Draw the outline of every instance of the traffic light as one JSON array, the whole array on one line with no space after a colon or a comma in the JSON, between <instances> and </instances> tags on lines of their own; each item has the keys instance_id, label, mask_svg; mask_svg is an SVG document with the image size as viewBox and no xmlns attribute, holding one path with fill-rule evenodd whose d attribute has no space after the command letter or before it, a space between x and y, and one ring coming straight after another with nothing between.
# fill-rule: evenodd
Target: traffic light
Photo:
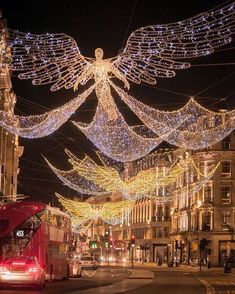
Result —
<instances>
[{"instance_id":1,"label":"traffic light","mask_svg":"<svg viewBox=\"0 0 235 294\"><path fill-rule=\"evenodd\" d=\"M135 236L133 234L131 237L131 242L130 243L132 244L130 245L134 247L135 245Z\"/></svg>"},{"instance_id":2,"label":"traffic light","mask_svg":"<svg viewBox=\"0 0 235 294\"><path fill-rule=\"evenodd\" d=\"M106 240L104 243L105 248L109 248L109 241Z\"/></svg>"},{"instance_id":3,"label":"traffic light","mask_svg":"<svg viewBox=\"0 0 235 294\"><path fill-rule=\"evenodd\" d=\"M111 236L110 235L110 229L109 228L105 228L105 237Z\"/></svg>"},{"instance_id":4,"label":"traffic light","mask_svg":"<svg viewBox=\"0 0 235 294\"><path fill-rule=\"evenodd\" d=\"M89 247L93 249L97 249L98 248L98 244L97 241L90 241L90 242L89 246L90 245Z\"/></svg>"},{"instance_id":5,"label":"traffic light","mask_svg":"<svg viewBox=\"0 0 235 294\"><path fill-rule=\"evenodd\" d=\"M175 249L176 251L179 247L178 242L178 240L175 240Z\"/></svg>"},{"instance_id":6,"label":"traffic light","mask_svg":"<svg viewBox=\"0 0 235 294\"><path fill-rule=\"evenodd\" d=\"M109 243L110 247L113 247L113 238L111 236L109 239Z\"/></svg>"}]
</instances>

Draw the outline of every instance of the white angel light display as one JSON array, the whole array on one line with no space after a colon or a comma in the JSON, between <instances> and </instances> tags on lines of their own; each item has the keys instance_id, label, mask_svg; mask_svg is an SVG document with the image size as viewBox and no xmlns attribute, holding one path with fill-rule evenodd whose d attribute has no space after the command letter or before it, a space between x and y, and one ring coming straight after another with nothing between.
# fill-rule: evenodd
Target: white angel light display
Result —
<instances>
[{"instance_id":1,"label":"white angel light display","mask_svg":"<svg viewBox=\"0 0 235 294\"><path fill-rule=\"evenodd\" d=\"M37 35L9 30L9 36L12 53L12 60L11 65L13 70L22 71L18 76L22 79L32 79L35 85L52 83L51 91L56 91L63 87L67 89L74 87L76 90L79 84L85 84L89 79L94 78L97 88L97 93L99 93L99 87L106 87L102 84L108 82L112 74L119 79L123 81L126 87L129 88L129 84L127 80L140 84L142 82L149 84L156 84L156 77L165 78L170 78L175 76L175 70L189 68L191 64L183 60L203 56L213 53L215 49L231 42L231 36L235 30L235 2L221 8L209 11L183 21L161 25L152 25L140 28L133 32L128 39L125 47L120 54L113 58L109 59L103 59L103 50L98 47L95 51L96 59L84 57L80 52L75 40L71 37L64 34L47 34Z\"/></svg>"},{"instance_id":2,"label":"white angel light display","mask_svg":"<svg viewBox=\"0 0 235 294\"><path fill-rule=\"evenodd\" d=\"M177 70L189 68L191 64L184 60L212 54L214 50L231 42L231 37L235 30L235 4L234 2L219 8L210 10L183 21L161 25L152 25L140 28L135 31L130 35L124 48L121 53L111 59L103 59L103 51L100 47L95 50L95 58L89 58L82 55L75 40L70 36L63 34L46 34L38 35L9 30L8 33L9 45L11 49L11 58L10 67L16 71L20 71L19 78L24 79L32 79L33 85L52 84L51 90L56 91L62 88L75 90L81 85L86 84L88 80L94 79L94 86L99 103L99 109L107 113L104 125L117 121L115 127L119 128L119 123L121 115L116 106L111 93L112 83L111 79L116 78L122 81L127 89L131 88L128 82L155 84L158 78L173 78ZM154 122L155 126L171 128L179 125L178 121L161 121L157 117ZM57 123L55 129L47 122L50 126L50 132L54 131L67 120L74 111L68 113L60 119L57 115ZM79 107L92 91L88 90L76 102ZM27 136L31 129L31 118L26 120L28 124ZM37 134L42 126L46 130L43 115ZM141 119L143 110L136 111L135 107L134 112ZM123 146L130 149L136 142L132 142L130 146ZM7 122L3 126L7 128ZM126 134L131 132L127 129ZM130 102L129 107L133 109ZM165 135L163 140L167 140Z\"/></svg>"}]
</instances>

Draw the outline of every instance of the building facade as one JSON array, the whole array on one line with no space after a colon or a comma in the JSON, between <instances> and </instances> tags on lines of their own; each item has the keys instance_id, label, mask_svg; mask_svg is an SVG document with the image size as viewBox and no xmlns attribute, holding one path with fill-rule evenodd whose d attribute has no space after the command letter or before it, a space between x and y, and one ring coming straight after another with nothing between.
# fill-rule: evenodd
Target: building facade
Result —
<instances>
[{"instance_id":1,"label":"building facade","mask_svg":"<svg viewBox=\"0 0 235 294\"><path fill-rule=\"evenodd\" d=\"M130 246L128 246L132 237L135 239L135 243L133 257L136 261L147 262L168 262L171 257L171 239L170 235L171 231L171 219L170 215L171 209L171 201L169 196L172 192L165 187L161 188L156 187L155 194L150 197L143 197L140 199L136 200L135 206L126 218L124 218L121 224L116 226L112 226L112 233L114 240L124 240L129 248L129 257L131 257ZM172 164L178 155L174 150L162 150L151 154L144 158L137 161L126 164L123 176L124 180L129 180L134 178L141 170L145 170L151 168L156 168L156 173L164 173L167 168Z\"/></svg>"},{"instance_id":2,"label":"building facade","mask_svg":"<svg viewBox=\"0 0 235 294\"><path fill-rule=\"evenodd\" d=\"M18 140L18 136L11 134L1 127L0 128L0 170L1 174L0 179L0 201L11 200L15 201L17 197L17 176L19 172L19 159L23 152L23 147L19 145ZM16 101L16 97L12 89L11 79L10 76L11 76L10 71L8 65L10 53L10 48L7 46L6 39L5 25L3 20L0 17L0 29L1 33L0 42L0 110L8 113L9 115L14 114L14 108Z\"/></svg>"},{"instance_id":3,"label":"building facade","mask_svg":"<svg viewBox=\"0 0 235 294\"><path fill-rule=\"evenodd\" d=\"M234 236L235 216L235 134L231 133L226 139L206 149L186 152L193 160L195 166L188 169L180 176L170 190L164 189L156 189L156 194L150 198L146 197L137 200L134 208L129 215L120 225L112 226L112 233L114 240L124 240L128 245L133 235L135 238L134 259L140 261L149 261L153 262L166 261L195 265L199 263L211 266L222 266L229 258L235 266L235 240ZM167 168L174 159L175 153L166 151L167 156L172 158L159 159L159 152L154 153L138 161L126 164L123 175L124 179L132 179L139 171L155 167L159 170Z\"/></svg>"},{"instance_id":4,"label":"building facade","mask_svg":"<svg viewBox=\"0 0 235 294\"><path fill-rule=\"evenodd\" d=\"M198 168L206 173L211 166L215 166L220 163L214 174L208 182L196 193L190 193L190 186L194 185L197 180L197 175L187 180L187 174L184 175L177 181L173 199L171 216L172 220L171 242L172 254L175 260L192 264L208 264L214 266L223 266L227 259L231 259L232 263L235 264L235 242L234 238L235 218L235 195L234 191L235 183L235 134L233 133L220 142L204 150L194 151L192 155Z\"/></svg>"}]
</instances>

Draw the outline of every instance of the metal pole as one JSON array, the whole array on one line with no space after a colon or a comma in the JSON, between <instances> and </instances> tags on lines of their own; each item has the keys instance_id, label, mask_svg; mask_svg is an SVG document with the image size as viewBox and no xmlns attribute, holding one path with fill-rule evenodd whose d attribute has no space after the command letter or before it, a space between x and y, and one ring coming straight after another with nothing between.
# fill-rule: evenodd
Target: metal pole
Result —
<instances>
[{"instance_id":1,"label":"metal pole","mask_svg":"<svg viewBox=\"0 0 235 294\"><path fill-rule=\"evenodd\" d=\"M131 246L131 254L132 266L132 270L134 267L134 248L135 247Z\"/></svg>"},{"instance_id":2,"label":"metal pole","mask_svg":"<svg viewBox=\"0 0 235 294\"><path fill-rule=\"evenodd\" d=\"M202 253L202 249L200 247L200 264L199 262L200 268L200 272L201 270L201 259Z\"/></svg>"},{"instance_id":3,"label":"metal pole","mask_svg":"<svg viewBox=\"0 0 235 294\"><path fill-rule=\"evenodd\" d=\"M190 265L190 250L191 248L190 243L188 240L188 265Z\"/></svg>"}]
</instances>

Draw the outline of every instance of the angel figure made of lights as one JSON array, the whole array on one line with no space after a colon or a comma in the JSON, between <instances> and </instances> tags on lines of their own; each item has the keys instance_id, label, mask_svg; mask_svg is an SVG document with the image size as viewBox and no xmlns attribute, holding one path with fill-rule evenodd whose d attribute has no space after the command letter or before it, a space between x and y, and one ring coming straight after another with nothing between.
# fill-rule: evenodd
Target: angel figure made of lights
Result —
<instances>
[{"instance_id":1,"label":"angel figure made of lights","mask_svg":"<svg viewBox=\"0 0 235 294\"><path fill-rule=\"evenodd\" d=\"M84 57L80 52L76 42L72 37L64 34L46 34L38 35L9 30L9 41L12 55L11 62L11 66L13 70L20 71L19 78L24 79L32 79L34 85L47 84L52 83L51 90L54 91L64 88L68 89L71 88L77 89L79 84L84 85L89 79L94 79L97 97L108 112L114 102L111 95L109 80L113 76L123 81L126 88L130 88L128 80L138 84L142 82L149 84L156 84L156 77L165 78L170 78L175 76L175 71L179 69L185 69L190 67L190 63L183 60L207 55L213 53L215 49L231 42L231 36L235 30L235 2L231 4L199 14L186 20L168 24L160 25L151 25L139 28L130 35L124 48L120 54L113 58L109 59L103 59L103 51L100 47L95 50L95 55L96 59ZM110 113L110 119L115 119L115 113Z\"/></svg>"},{"instance_id":2,"label":"angel figure made of lights","mask_svg":"<svg viewBox=\"0 0 235 294\"><path fill-rule=\"evenodd\" d=\"M51 90L56 91L62 88L78 90L79 85L84 85L90 80L94 79L94 85L65 105L43 115L24 117L16 117L16 126L12 126L11 121L4 113L0 113L0 125L14 133L30 138L42 137L51 133L60 127L80 106L94 89L99 102L97 110L104 113L102 119L96 120L102 123L103 128L107 128L106 137L111 133L119 133L114 130L124 129L123 150L117 152L112 150L100 150L115 159L126 161L134 158L133 154L127 158L124 151L133 149L133 153L139 150L142 143L146 139L141 136L137 136L127 124L116 106L110 89L117 87L111 80L115 78L121 80L126 88L130 88L129 82L152 84L156 84L158 78L173 78L177 70L189 68L191 64L185 60L208 55L212 53L218 48L231 42L235 29L235 2L211 10L182 21L161 25L151 25L139 28L130 35L122 52L110 59L103 59L103 51L100 47L95 50L95 58L86 57L82 55L75 40L70 36L63 34L44 34L40 35L20 32L13 30L1 31L5 36L11 53L10 62L6 58L6 64L2 62L1 67L8 66L13 70L22 72L17 76L22 79L32 79L33 85L52 84ZM156 142L151 140L145 151L141 150L141 156L146 155L153 145L158 145L160 139L167 140L169 130L180 125L179 136L188 137L184 133L184 125L191 122L187 116L180 119L185 123L174 121L174 114L166 112L155 115L151 118L146 112L146 107L139 109L130 98L126 92L121 89L115 92L130 108L148 128L153 122L154 128L150 128L158 137ZM95 134L101 126L93 123L84 130ZM97 136L88 137L94 143ZM173 143L178 140L170 138ZM164 131L156 132L160 128ZM231 129L229 121L228 129ZM194 119L196 125L198 120ZM195 140L193 135L191 140Z\"/></svg>"}]
</instances>

